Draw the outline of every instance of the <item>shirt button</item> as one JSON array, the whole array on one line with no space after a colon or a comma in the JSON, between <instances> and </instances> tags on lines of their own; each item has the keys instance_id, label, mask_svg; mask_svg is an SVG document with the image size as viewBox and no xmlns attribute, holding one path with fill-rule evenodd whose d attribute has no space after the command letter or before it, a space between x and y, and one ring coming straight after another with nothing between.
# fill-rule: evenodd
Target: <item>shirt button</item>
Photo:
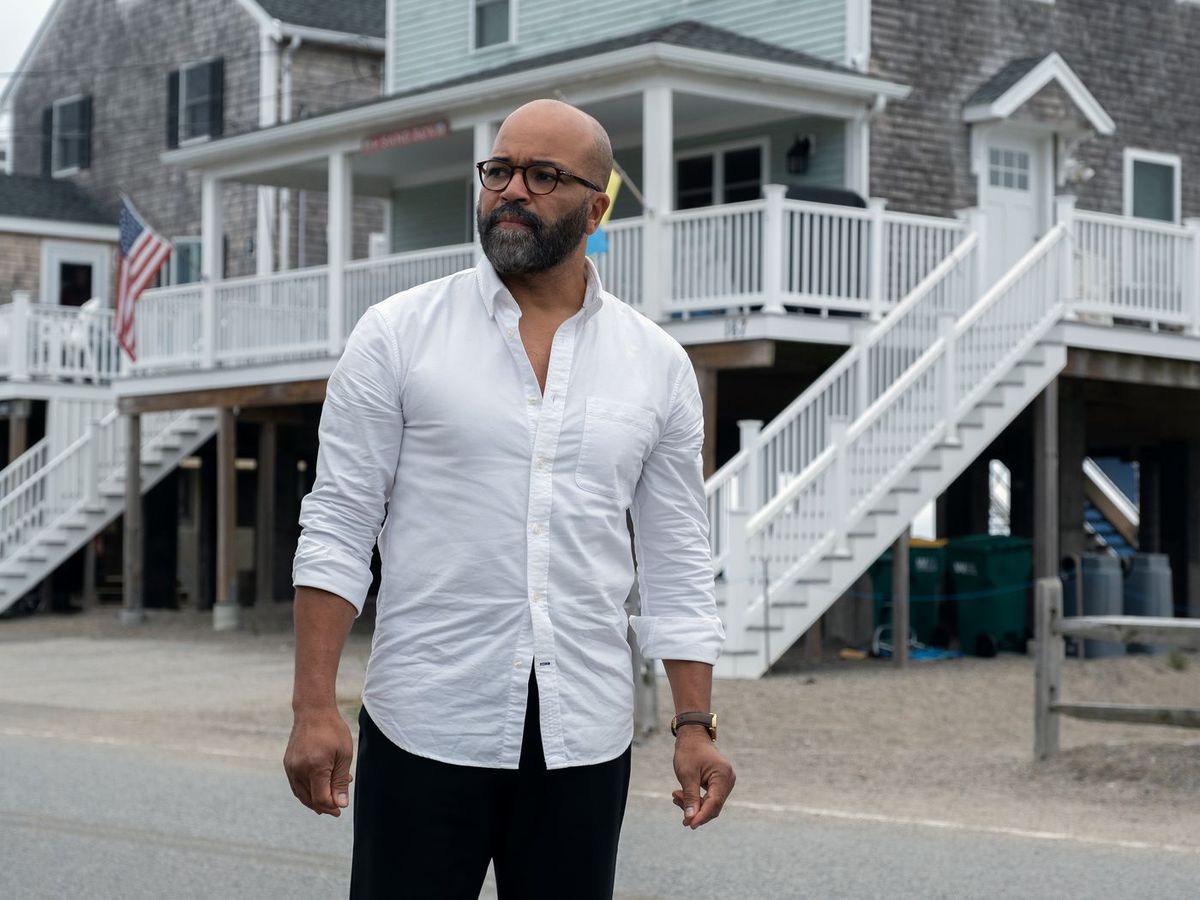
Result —
<instances>
[{"instance_id":1,"label":"shirt button","mask_svg":"<svg viewBox=\"0 0 1200 900\"><path fill-rule=\"evenodd\" d=\"M516 668L520 668L522 664L520 659L516 659L518 660L514 660L513 667Z\"/></svg>"},{"instance_id":2,"label":"shirt button","mask_svg":"<svg viewBox=\"0 0 1200 900\"><path fill-rule=\"evenodd\" d=\"M539 398L535 396L530 396L528 401L530 405L537 405L539 401Z\"/></svg>"},{"instance_id":3,"label":"shirt button","mask_svg":"<svg viewBox=\"0 0 1200 900\"><path fill-rule=\"evenodd\" d=\"M540 456L537 460L537 466L539 470L545 468L545 458Z\"/></svg>"},{"instance_id":4,"label":"shirt button","mask_svg":"<svg viewBox=\"0 0 1200 900\"><path fill-rule=\"evenodd\" d=\"M506 333L508 337L512 337L514 334L514 329L510 328L506 328Z\"/></svg>"},{"instance_id":5,"label":"shirt button","mask_svg":"<svg viewBox=\"0 0 1200 900\"><path fill-rule=\"evenodd\" d=\"M542 596L540 592L535 591L532 596L533 601L536 603L541 601Z\"/></svg>"},{"instance_id":6,"label":"shirt button","mask_svg":"<svg viewBox=\"0 0 1200 900\"><path fill-rule=\"evenodd\" d=\"M532 527L533 534L538 535L542 534L542 529L540 525L536 524Z\"/></svg>"}]
</instances>

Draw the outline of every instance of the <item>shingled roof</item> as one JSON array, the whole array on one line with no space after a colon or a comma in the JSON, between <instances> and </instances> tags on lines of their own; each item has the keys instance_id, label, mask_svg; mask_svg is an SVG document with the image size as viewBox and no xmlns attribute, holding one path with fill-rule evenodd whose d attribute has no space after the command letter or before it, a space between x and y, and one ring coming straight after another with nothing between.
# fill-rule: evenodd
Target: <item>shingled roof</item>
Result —
<instances>
[{"instance_id":1,"label":"shingled roof","mask_svg":"<svg viewBox=\"0 0 1200 900\"><path fill-rule=\"evenodd\" d=\"M307 0L254 0L268 15L286 24L375 37L384 37L386 32L386 0Z\"/></svg>"},{"instance_id":2,"label":"shingled roof","mask_svg":"<svg viewBox=\"0 0 1200 900\"><path fill-rule=\"evenodd\" d=\"M988 104L998 99L1019 82L1040 63L1046 57L1028 57L1014 60L1005 65L998 73L988 80L975 91L964 105L969 106Z\"/></svg>"},{"instance_id":3,"label":"shingled roof","mask_svg":"<svg viewBox=\"0 0 1200 900\"><path fill-rule=\"evenodd\" d=\"M117 213L96 202L73 182L33 176L0 174L0 217L10 217L117 226Z\"/></svg>"}]
</instances>

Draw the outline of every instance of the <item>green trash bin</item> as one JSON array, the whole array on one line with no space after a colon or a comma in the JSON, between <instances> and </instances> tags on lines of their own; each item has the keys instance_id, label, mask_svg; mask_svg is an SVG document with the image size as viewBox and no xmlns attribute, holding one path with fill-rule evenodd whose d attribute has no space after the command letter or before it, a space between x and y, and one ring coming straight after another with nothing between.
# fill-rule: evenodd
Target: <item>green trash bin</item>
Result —
<instances>
[{"instance_id":1,"label":"green trash bin","mask_svg":"<svg viewBox=\"0 0 1200 900\"><path fill-rule=\"evenodd\" d=\"M923 541L914 539L910 544L909 565L910 627L921 643L930 644L937 624L939 603L945 592L946 558L944 541ZM872 581L875 627L892 624L892 553L888 550L869 570Z\"/></svg>"},{"instance_id":2,"label":"green trash bin","mask_svg":"<svg viewBox=\"0 0 1200 900\"><path fill-rule=\"evenodd\" d=\"M1007 536L981 535L952 539L947 547L949 597L957 612L957 630L961 648L965 654L990 656L999 651L1025 652L1026 641L1029 634L1027 608L1032 571L1032 540Z\"/></svg>"}]
</instances>

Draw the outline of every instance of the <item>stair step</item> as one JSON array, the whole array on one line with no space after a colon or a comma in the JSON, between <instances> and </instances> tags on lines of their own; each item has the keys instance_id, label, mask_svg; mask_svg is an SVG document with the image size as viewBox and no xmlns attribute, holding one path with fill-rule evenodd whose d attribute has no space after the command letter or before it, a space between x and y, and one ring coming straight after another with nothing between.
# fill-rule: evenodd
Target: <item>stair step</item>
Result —
<instances>
[{"instance_id":1,"label":"stair step","mask_svg":"<svg viewBox=\"0 0 1200 900\"><path fill-rule=\"evenodd\" d=\"M792 601L771 601L769 605L773 608L808 608L808 601L798 600Z\"/></svg>"},{"instance_id":2,"label":"stair step","mask_svg":"<svg viewBox=\"0 0 1200 900\"><path fill-rule=\"evenodd\" d=\"M105 487L100 489L99 493L104 497L119 498L124 497L125 492L123 487Z\"/></svg>"},{"instance_id":3,"label":"stair step","mask_svg":"<svg viewBox=\"0 0 1200 900\"><path fill-rule=\"evenodd\" d=\"M48 535L39 539L39 542L47 546L65 546L70 542L64 537L56 535Z\"/></svg>"},{"instance_id":4,"label":"stair step","mask_svg":"<svg viewBox=\"0 0 1200 900\"><path fill-rule=\"evenodd\" d=\"M28 552L17 555L17 560L21 562L36 563L43 563L48 561L48 556L35 552Z\"/></svg>"},{"instance_id":5,"label":"stair step","mask_svg":"<svg viewBox=\"0 0 1200 900\"><path fill-rule=\"evenodd\" d=\"M76 520L69 520L58 523L60 528L71 531L86 530L90 527L87 522Z\"/></svg>"},{"instance_id":6,"label":"stair step","mask_svg":"<svg viewBox=\"0 0 1200 900\"><path fill-rule=\"evenodd\" d=\"M758 623L745 625L745 629L748 631L761 633L765 631L773 633L783 631L783 625L765 625Z\"/></svg>"},{"instance_id":7,"label":"stair step","mask_svg":"<svg viewBox=\"0 0 1200 900\"><path fill-rule=\"evenodd\" d=\"M0 571L0 578L17 579L23 579L26 577L24 573L20 572L4 571Z\"/></svg>"}]
</instances>

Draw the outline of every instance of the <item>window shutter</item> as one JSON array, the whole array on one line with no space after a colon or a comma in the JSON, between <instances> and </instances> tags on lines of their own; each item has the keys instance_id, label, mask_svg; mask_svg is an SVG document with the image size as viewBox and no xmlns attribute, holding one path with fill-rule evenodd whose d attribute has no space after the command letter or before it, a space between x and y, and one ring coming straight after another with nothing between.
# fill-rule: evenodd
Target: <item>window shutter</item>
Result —
<instances>
[{"instance_id":1,"label":"window shutter","mask_svg":"<svg viewBox=\"0 0 1200 900\"><path fill-rule=\"evenodd\" d=\"M89 94L80 101L80 135L79 168L84 169L90 168L92 140L92 98Z\"/></svg>"},{"instance_id":2,"label":"window shutter","mask_svg":"<svg viewBox=\"0 0 1200 900\"><path fill-rule=\"evenodd\" d=\"M48 106L43 110L42 121L42 175L49 178L52 174L53 126L53 106Z\"/></svg>"},{"instance_id":3,"label":"window shutter","mask_svg":"<svg viewBox=\"0 0 1200 900\"><path fill-rule=\"evenodd\" d=\"M167 105L167 142L167 148L177 148L179 144L179 105L180 77L179 70L172 70L168 76Z\"/></svg>"},{"instance_id":4,"label":"window shutter","mask_svg":"<svg viewBox=\"0 0 1200 900\"><path fill-rule=\"evenodd\" d=\"M215 138L223 135L223 58L219 58L210 63L210 136Z\"/></svg>"}]
</instances>

